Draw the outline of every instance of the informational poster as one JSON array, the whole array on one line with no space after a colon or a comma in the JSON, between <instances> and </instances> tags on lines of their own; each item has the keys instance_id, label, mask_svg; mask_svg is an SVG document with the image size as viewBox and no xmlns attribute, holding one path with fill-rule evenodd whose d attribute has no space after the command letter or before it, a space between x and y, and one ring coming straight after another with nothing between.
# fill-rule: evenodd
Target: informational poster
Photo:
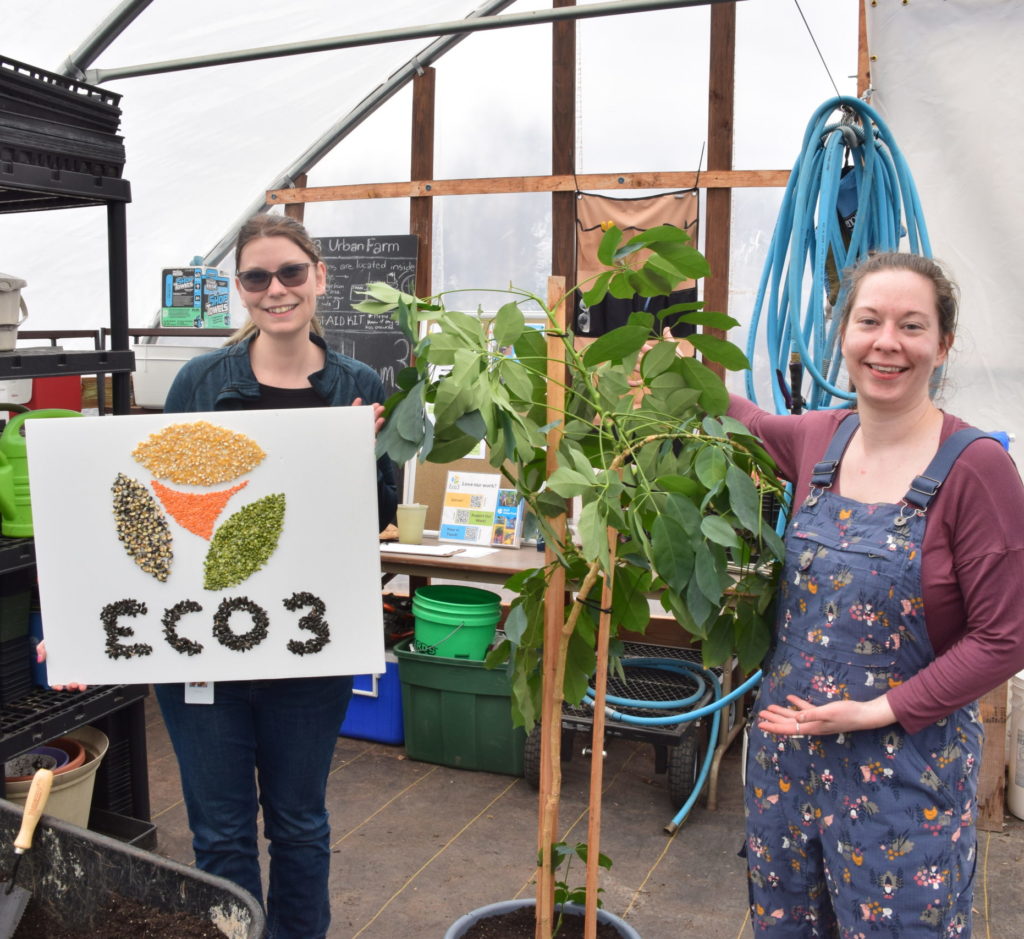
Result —
<instances>
[{"instance_id":1,"label":"informational poster","mask_svg":"<svg viewBox=\"0 0 1024 939\"><path fill-rule=\"evenodd\" d=\"M64 418L25 421L43 630L48 649L48 677L51 684L108 684L272 678L384 672L384 659L372 408L354 407Z\"/></svg>"},{"instance_id":2,"label":"informational poster","mask_svg":"<svg viewBox=\"0 0 1024 939\"><path fill-rule=\"evenodd\" d=\"M322 237L314 239L327 269L327 290L318 302L318 310L328 344L337 351L370 365L378 372L388 395L397 389L395 379L399 371L410 363L410 344L389 315L368 314L355 311L355 305L366 299L365 290L369 283L383 282L408 294L415 294L416 267L418 247L418 236L405 234L392 236Z\"/></svg>"},{"instance_id":3,"label":"informational poster","mask_svg":"<svg viewBox=\"0 0 1024 939\"><path fill-rule=\"evenodd\" d=\"M515 489L505 488L501 475L450 471L447 476L438 538L442 541L515 548L520 547L525 504Z\"/></svg>"}]
</instances>

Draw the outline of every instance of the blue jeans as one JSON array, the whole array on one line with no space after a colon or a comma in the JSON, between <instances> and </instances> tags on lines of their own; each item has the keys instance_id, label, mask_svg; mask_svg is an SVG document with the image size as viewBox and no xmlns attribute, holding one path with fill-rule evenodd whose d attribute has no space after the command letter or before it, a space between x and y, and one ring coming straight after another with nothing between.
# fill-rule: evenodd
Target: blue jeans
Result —
<instances>
[{"instance_id":1,"label":"blue jeans","mask_svg":"<svg viewBox=\"0 0 1024 939\"><path fill-rule=\"evenodd\" d=\"M177 757L198 868L236 883L263 902L257 838L257 810L261 805L270 858L267 901L268 939L323 939L330 923L329 892L330 833L325 802L326 782L337 738L352 692L352 677L215 682L215 704L185 704L183 684L155 685L155 691Z\"/></svg>"}]
</instances>

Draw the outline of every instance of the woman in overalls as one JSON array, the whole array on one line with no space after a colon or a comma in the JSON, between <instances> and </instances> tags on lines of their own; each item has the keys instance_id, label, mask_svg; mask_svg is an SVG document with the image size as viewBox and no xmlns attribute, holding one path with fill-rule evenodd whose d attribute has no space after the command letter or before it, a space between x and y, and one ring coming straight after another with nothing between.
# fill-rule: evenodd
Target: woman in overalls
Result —
<instances>
[{"instance_id":1,"label":"woman in overalls","mask_svg":"<svg viewBox=\"0 0 1024 939\"><path fill-rule=\"evenodd\" d=\"M1024 667L1024 626L1018 592L1024 581L1024 485L1001 445L936 407L929 396L935 372L945 362L954 337L957 290L933 261L914 255L890 253L871 256L850 274L841 316L842 353L857 397L856 410L817 411L798 416L773 416L736 397L729 410L761 438L795 491L776 612L776 628L749 735L746 787L748 873L754 933L775 937L969 937L976 854L976 795L983 736L976 700Z\"/></svg>"}]
</instances>

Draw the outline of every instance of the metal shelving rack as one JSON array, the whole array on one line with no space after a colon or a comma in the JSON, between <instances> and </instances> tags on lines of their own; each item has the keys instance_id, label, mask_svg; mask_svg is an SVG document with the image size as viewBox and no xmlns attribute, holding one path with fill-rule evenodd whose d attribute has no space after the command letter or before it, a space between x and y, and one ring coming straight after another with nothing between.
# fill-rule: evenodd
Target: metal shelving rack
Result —
<instances>
[{"instance_id":1,"label":"metal shelving rack","mask_svg":"<svg viewBox=\"0 0 1024 939\"><path fill-rule=\"evenodd\" d=\"M68 151L32 152L30 147L0 139L0 214L96 206L106 208L110 348L68 352L57 348L0 352L0 378L41 378L73 374L112 374L112 413L124 414L130 411L130 377L135 365L128 339L126 204L131 200L130 183L120 177L120 166L113 168L91 155L96 139L112 141L115 150L121 139L114 134L119 121L118 96L18 63L8 63L5 99L17 123L10 125L30 139L36 127L52 136L55 121L68 132ZM93 817L124 817L149 823L150 814L143 702L149 691L145 685L97 686L80 693L58 692L38 688L0 708L0 762L88 723L98 723L110 739L110 750L99 771L93 803ZM4 538L0 538L0 576L35 565L32 539ZM40 109L34 99L41 94L53 99L53 108ZM62 107L69 113L67 124L60 124ZM3 792L3 777L0 773L0 796Z\"/></svg>"}]
</instances>

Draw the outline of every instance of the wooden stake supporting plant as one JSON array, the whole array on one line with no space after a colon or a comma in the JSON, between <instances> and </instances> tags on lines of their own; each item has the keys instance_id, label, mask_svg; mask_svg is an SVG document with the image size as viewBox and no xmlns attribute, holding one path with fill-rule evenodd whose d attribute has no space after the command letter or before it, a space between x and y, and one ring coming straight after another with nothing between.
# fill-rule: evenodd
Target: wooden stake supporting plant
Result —
<instances>
[{"instance_id":1,"label":"wooden stake supporting plant","mask_svg":"<svg viewBox=\"0 0 1024 939\"><path fill-rule=\"evenodd\" d=\"M515 575L505 586L516 594L505 623L505 638L488 656L487 665L510 667L514 723L541 732L537 938L551 937L554 919L552 846L557 843L562 705L580 702L595 675L599 690L608 669L618 669L620 629L643 633L650 619L649 597L656 597L701 648L705 666L737 660L745 671L757 666L767 648L773 579L765 568L782 555L781 542L763 516L764 495L781 493L770 459L743 425L727 416L728 395L720 377L696 358L678 356L675 342L660 341L661 325L651 314L641 312L579 352L565 323L565 291L555 283L547 299L510 286L496 315L449 310L449 294L419 301L384 284L372 284L361 311L391 314L412 343L416 364L398 374L399 391L389 400L377 447L401 464L413 457L439 463L454 461L486 440L490 462L524 498L546 542L544 566ZM706 263L681 230L663 225L626 240L614 226L604 235L598 256L607 269L585 286L584 301L594 305L608 293L618 297L668 295L680 281L705 276ZM601 784L598 766L592 784L587 927L594 930ZM702 357L734 370L749 367L743 352L725 340L701 332L688 337ZM727 316L686 303L662 311L691 324L725 330L737 324ZM566 528L566 502L578 496L582 503L573 539ZM595 712L595 753L602 753L600 701ZM540 312L542 330L528 324L523 311Z\"/></svg>"}]
</instances>

